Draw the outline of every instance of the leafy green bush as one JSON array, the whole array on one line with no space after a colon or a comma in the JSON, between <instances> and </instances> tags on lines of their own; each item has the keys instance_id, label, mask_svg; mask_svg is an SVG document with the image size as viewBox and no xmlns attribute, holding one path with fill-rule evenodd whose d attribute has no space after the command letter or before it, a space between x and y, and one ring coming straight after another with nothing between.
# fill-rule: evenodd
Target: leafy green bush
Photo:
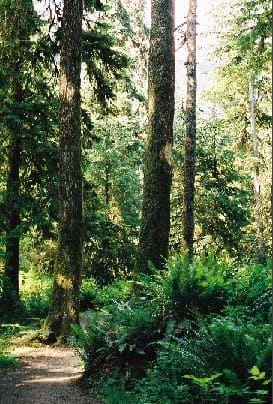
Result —
<instances>
[{"instance_id":1,"label":"leafy green bush","mask_svg":"<svg viewBox=\"0 0 273 404\"><path fill-rule=\"evenodd\" d=\"M122 301L124 302L129 300L132 293L132 282L128 280L116 280L111 284L104 286L99 286L94 278L87 278L83 279L80 292L80 299L81 311L92 309L96 309L105 308L112 305L113 303Z\"/></svg>"},{"instance_id":2,"label":"leafy green bush","mask_svg":"<svg viewBox=\"0 0 273 404\"><path fill-rule=\"evenodd\" d=\"M228 369L237 375L238 379L242 382L246 380L248 376L248 372L251 367L256 364L262 354L264 349L267 349L267 344L270 337L270 326L266 325L260 326L254 325L249 321L249 322L237 320L237 322L227 317L217 317L212 319L211 323L207 327L207 332L214 344L213 354L209 360L213 368L220 370L223 369Z\"/></svg>"},{"instance_id":3,"label":"leafy green bush","mask_svg":"<svg viewBox=\"0 0 273 404\"><path fill-rule=\"evenodd\" d=\"M8 346L11 338L17 333L19 329L19 325L17 324L6 324L0 326L0 369L2 368L11 367L15 367L17 364L16 358L10 354Z\"/></svg>"},{"instance_id":4,"label":"leafy green bush","mask_svg":"<svg viewBox=\"0 0 273 404\"><path fill-rule=\"evenodd\" d=\"M169 403L191 403L192 397L190 393L190 388L183 382L182 375L188 372L193 372L200 375L204 374L204 370L207 366L204 355L195 346L191 346L190 341L186 338L181 340L172 338L172 341L164 340L160 341L157 345L157 357L148 370L146 377L137 382L134 390L135 396L138 396L139 402L148 403L156 403L160 402Z\"/></svg>"},{"instance_id":5,"label":"leafy green bush","mask_svg":"<svg viewBox=\"0 0 273 404\"><path fill-rule=\"evenodd\" d=\"M95 280L93 278L89 278L87 279L83 279L81 284L80 295L80 307L81 311L84 311L88 309L94 308L94 301L98 293L98 287Z\"/></svg>"},{"instance_id":6,"label":"leafy green bush","mask_svg":"<svg viewBox=\"0 0 273 404\"><path fill-rule=\"evenodd\" d=\"M45 318L48 311L52 285L52 275L32 270L31 271L25 272L21 274L22 285L21 290L21 299L23 306L23 312L26 317L34 317Z\"/></svg>"},{"instance_id":7,"label":"leafy green bush","mask_svg":"<svg viewBox=\"0 0 273 404\"><path fill-rule=\"evenodd\" d=\"M0 369L2 368L13 367L17 366L17 363L16 358L9 354L1 353L0 354Z\"/></svg>"},{"instance_id":8,"label":"leafy green bush","mask_svg":"<svg viewBox=\"0 0 273 404\"><path fill-rule=\"evenodd\" d=\"M230 295L230 305L236 305L240 304L246 307L250 316L255 317L258 321L267 322L271 318L272 308L272 291L271 287L272 281L272 275L271 271L272 265L272 261L268 260L265 266L257 264L239 267L235 273L234 285L235 289Z\"/></svg>"},{"instance_id":9,"label":"leafy green bush","mask_svg":"<svg viewBox=\"0 0 273 404\"><path fill-rule=\"evenodd\" d=\"M154 348L148 344L155 340L159 332L153 313L147 309L139 307L133 307L128 303L116 303L106 310L96 313L91 313L84 330L74 325L74 330L76 337L71 340L73 345L83 350L82 353L85 364L86 371L90 374L104 374L104 372L110 373L115 369L126 370L126 372L138 373L142 373L143 362L153 355Z\"/></svg>"},{"instance_id":10,"label":"leafy green bush","mask_svg":"<svg viewBox=\"0 0 273 404\"><path fill-rule=\"evenodd\" d=\"M147 302L153 306L154 310L163 315L171 315L178 319L182 319L188 316L192 317L192 313L200 312L203 313L218 312L222 310L228 295L228 289L223 268L212 255L204 256L190 264L187 255L180 256L176 255L169 259L166 265L166 270L154 272L153 276L140 276L139 289L139 293L145 303Z\"/></svg>"},{"instance_id":11,"label":"leafy green bush","mask_svg":"<svg viewBox=\"0 0 273 404\"><path fill-rule=\"evenodd\" d=\"M218 259L209 253L196 258L191 265L186 256L175 256L169 259L163 271L153 271L152 275L137 275L134 281L116 281L112 284L101 288L95 288L95 294L92 298L94 310L86 313L83 330L79 327L74 328L76 336L71 341L79 349L85 361L86 373L92 380L92 384L111 403L115 402L150 404L161 402L174 404L182 403L267 403L270 389L268 381L271 374L270 356L271 352L270 327L266 322L267 299L269 287L269 267L239 265L234 261L229 261L223 256ZM261 306L256 305L258 301L262 301Z\"/></svg>"},{"instance_id":12,"label":"leafy green bush","mask_svg":"<svg viewBox=\"0 0 273 404\"><path fill-rule=\"evenodd\" d=\"M128 302L133 293L133 285L132 281L128 280L115 280L112 284L105 286L98 290L96 296L94 300L94 304L96 308L103 308L108 307L117 302Z\"/></svg>"},{"instance_id":13,"label":"leafy green bush","mask_svg":"<svg viewBox=\"0 0 273 404\"><path fill-rule=\"evenodd\" d=\"M132 397L137 397L135 402L144 403L154 403L163 402L176 404L182 403L247 403L252 402L269 403L270 391L270 368L259 370L255 364L261 360L268 351L269 346L266 341L270 335L270 329L258 329L250 324L246 326L233 324L227 319L213 319L211 325L201 326L194 336L181 339L172 337L169 341L165 339L159 342L156 359L149 367L146 376L136 383Z\"/></svg>"}]
</instances>

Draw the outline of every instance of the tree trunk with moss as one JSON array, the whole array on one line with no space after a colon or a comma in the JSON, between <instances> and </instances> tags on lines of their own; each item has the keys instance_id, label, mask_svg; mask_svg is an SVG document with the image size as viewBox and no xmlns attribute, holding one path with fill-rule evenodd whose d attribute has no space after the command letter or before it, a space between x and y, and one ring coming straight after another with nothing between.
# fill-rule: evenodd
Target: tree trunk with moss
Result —
<instances>
[{"instance_id":1,"label":"tree trunk with moss","mask_svg":"<svg viewBox=\"0 0 273 404\"><path fill-rule=\"evenodd\" d=\"M20 236L19 232L20 218L20 209L19 205L20 201L20 168L21 150L20 125L13 123L15 124L10 124L8 129L9 135L8 160L8 169L6 195L6 257L5 266L4 289L3 293L7 302L13 303L19 300L19 256ZM22 90L21 86L18 84L14 86L14 99L17 104L21 103Z\"/></svg>"},{"instance_id":2,"label":"tree trunk with moss","mask_svg":"<svg viewBox=\"0 0 273 404\"><path fill-rule=\"evenodd\" d=\"M81 160L81 122L80 118L81 104L80 90L82 19L83 7L82 0L65 0L64 4L62 25L60 76L60 133L59 148L60 152L59 159L59 200L60 206L58 253L55 269L52 299L49 313L44 327L54 339L63 340L71 333L71 324L79 321L79 296L81 279L82 257L82 183Z\"/></svg>"},{"instance_id":3,"label":"tree trunk with moss","mask_svg":"<svg viewBox=\"0 0 273 404\"><path fill-rule=\"evenodd\" d=\"M26 13L33 14L33 9L32 0L26 0L23 5L19 2L10 1L4 6L5 20L0 29L0 37L2 44L3 42L8 50L13 49L9 53L5 53L5 46L1 56L5 61L6 65L6 69L10 71L11 76L10 85L10 97L12 101L12 107L9 118L5 122L8 141L7 178L5 205L6 223L6 241L5 264L3 293L5 304L13 306L19 299L20 235L20 171L22 147L23 127L24 116L21 110L24 99L23 89L24 77L24 71L23 64L25 56L24 52L20 47L20 42L29 40L31 33L31 25L27 25L25 19L21 18Z\"/></svg>"},{"instance_id":4,"label":"tree trunk with moss","mask_svg":"<svg viewBox=\"0 0 273 404\"><path fill-rule=\"evenodd\" d=\"M184 194L183 201L183 241L184 247L188 250L190 259L192 259L193 253L194 223L194 208L195 186L196 145L196 91L197 87L196 72L196 24L197 0L190 0L189 5L189 10L187 20L187 48L188 52L187 63L187 89L186 112L186 131L184 151L184 162L183 185Z\"/></svg>"},{"instance_id":5,"label":"tree trunk with moss","mask_svg":"<svg viewBox=\"0 0 273 404\"><path fill-rule=\"evenodd\" d=\"M162 268L168 255L168 250L170 223L170 200L171 178L171 162L173 138L174 96L175 72L174 27L174 0L152 0L151 9L151 23L150 44L148 73L149 99L148 112L149 124L147 144L145 159L143 201L137 269L144 272L149 272L148 262L151 261L155 267Z\"/></svg>"}]
</instances>

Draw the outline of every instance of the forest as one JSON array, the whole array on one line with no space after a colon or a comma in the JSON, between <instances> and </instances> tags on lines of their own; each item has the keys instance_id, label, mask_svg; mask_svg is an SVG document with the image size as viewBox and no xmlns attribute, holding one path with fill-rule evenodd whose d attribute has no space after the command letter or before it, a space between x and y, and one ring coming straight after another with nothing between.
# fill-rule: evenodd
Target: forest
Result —
<instances>
[{"instance_id":1,"label":"forest","mask_svg":"<svg viewBox=\"0 0 273 404\"><path fill-rule=\"evenodd\" d=\"M268 0L59 0L0 0L0 381L0 404L30 403L187 404L217 403L221 404L272 403L271 324L272 307L271 184L272 159L271 154L272 89L271 40L272 6Z\"/></svg>"}]
</instances>

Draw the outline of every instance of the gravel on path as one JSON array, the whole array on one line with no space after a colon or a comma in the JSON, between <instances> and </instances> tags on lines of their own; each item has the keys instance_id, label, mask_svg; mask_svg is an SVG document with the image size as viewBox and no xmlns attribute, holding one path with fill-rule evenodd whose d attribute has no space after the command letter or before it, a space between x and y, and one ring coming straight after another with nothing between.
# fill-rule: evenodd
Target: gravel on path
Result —
<instances>
[{"instance_id":1,"label":"gravel on path","mask_svg":"<svg viewBox=\"0 0 273 404\"><path fill-rule=\"evenodd\" d=\"M46 404L50 403L59 404L100 404L101 402L92 397L82 390L78 383L83 371L82 364L79 356L71 348L65 347L59 347L41 346L37 347L29 346L18 346L13 349L13 355L18 358L19 363L17 367L0 370L0 404Z\"/></svg>"}]
</instances>

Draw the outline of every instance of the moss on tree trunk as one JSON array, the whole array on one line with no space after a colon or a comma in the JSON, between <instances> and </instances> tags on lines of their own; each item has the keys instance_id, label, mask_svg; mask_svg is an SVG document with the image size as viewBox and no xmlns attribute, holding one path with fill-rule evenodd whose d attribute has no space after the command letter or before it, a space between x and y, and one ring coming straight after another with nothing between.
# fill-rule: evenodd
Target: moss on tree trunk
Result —
<instances>
[{"instance_id":1,"label":"moss on tree trunk","mask_svg":"<svg viewBox=\"0 0 273 404\"><path fill-rule=\"evenodd\" d=\"M187 64L187 89L186 112L186 130L184 156L183 191L184 189L183 208L183 243L188 251L191 260L193 253L194 221L194 208L195 186L195 175L196 153L196 90L197 86L196 73L196 18L197 0L190 0L189 5L189 11L187 19L187 47L188 51Z\"/></svg>"},{"instance_id":2,"label":"moss on tree trunk","mask_svg":"<svg viewBox=\"0 0 273 404\"><path fill-rule=\"evenodd\" d=\"M168 249L170 225L170 200L171 178L171 162L173 138L174 96L175 70L174 39L174 0L152 0L151 9L151 28L150 41L149 64L148 70L149 100L148 110L149 124L147 144L145 159L143 202L137 269L144 272L148 271L148 263L149 259L158 269L162 267L165 259L168 255Z\"/></svg>"},{"instance_id":3,"label":"moss on tree trunk","mask_svg":"<svg viewBox=\"0 0 273 404\"><path fill-rule=\"evenodd\" d=\"M62 28L60 74L60 120L59 159L59 201L60 205L58 255L55 270L52 299L49 314L44 327L57 338L61 340L71 333L71 323L78 323L79 311L79 297L82 262L82 183L81 160L81 129L80 112L81 108L80 85L81 61L82 17L83 7L82 0L64 0Z\"/></svg>"}]
</instances>

